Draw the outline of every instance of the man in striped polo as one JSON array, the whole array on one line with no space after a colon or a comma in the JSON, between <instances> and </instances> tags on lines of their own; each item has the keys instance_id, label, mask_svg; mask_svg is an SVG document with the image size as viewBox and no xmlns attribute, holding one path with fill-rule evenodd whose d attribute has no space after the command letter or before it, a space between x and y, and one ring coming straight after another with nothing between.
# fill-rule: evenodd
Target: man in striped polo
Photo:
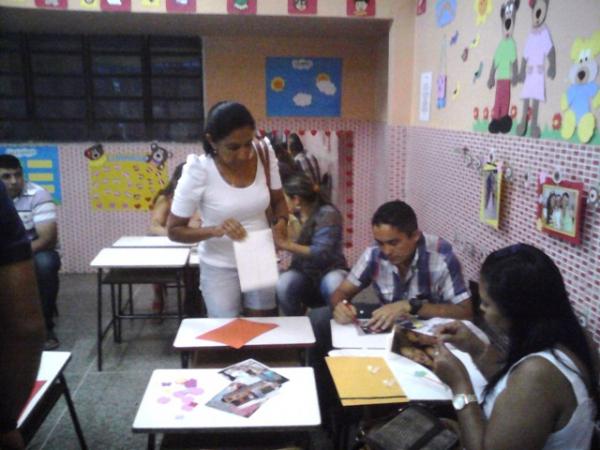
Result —
<instances>
[{"instance_id":1,"label":"man in striped polo","mask_svg":"<svg viewBox=\"0 0 600 450\"><path fill-rule=\"evenodd\" d=\"M24 180L22 167L19 160L15 156L8 154L0 155L0 178L4 185L9 196L12 200L26 231L33 252L36 274L46 327L47 337L44 349L51 350L58 347L59 343L54 332L53 316L56 309L56 301L59 288L59 278L58 274L61 264L60 257L57 251L58 235L56 208L50 193L40 186Z\"/></svg>"},{"instance_id":2,"label":"man in striped polo","mask_svg":"<svg viewBox=\"0 0 600 450\"><path fill-rule=\"evenodd\" d=\"M423 318L442 317L460 319L471 319L473 315L471 296L465 285L460 264L449 243L445 239L419 231L415 211L405 202L396 200L385 203L378 208L371 221L375 243L364 251L346 278L332 295L331 305L311 310L309 315L316 338L316 346L309 351L308 360L315 370L322 412L325 413L334 391L323 359L332 347L330 320L345 324L356 320L358 311L352 300L357 294L368 286L373 286L377 299L368 326L371 330L380 331L390 329L396 321L406 316L417 316Z\"/></svg>"}]
</instances>

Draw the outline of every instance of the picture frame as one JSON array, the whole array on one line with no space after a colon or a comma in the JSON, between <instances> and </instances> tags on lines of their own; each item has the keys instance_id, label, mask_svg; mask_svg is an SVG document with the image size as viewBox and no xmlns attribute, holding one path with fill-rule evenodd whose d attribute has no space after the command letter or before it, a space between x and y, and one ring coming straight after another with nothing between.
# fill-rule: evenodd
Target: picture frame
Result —
<instances>
[{"instance_id":1,"label":"picture frame","mask_svg":"<svg viewBox=\"0 0 600 450\"><path fill-rule=\"evenodd\" d=\"M583 224L585 208L585 196L584 185L582 182L566 181L561 181L557 184L550 176L538 182L538 192L539 198L538 205L537 218L543 232L571 243L577 245L581 244Z\"/></svg>"},{"instance_id":2,"label":"picture frame","mask_svg":"<svg viewBox=\"0 0 600 450\"><path fill-rule=\"evenodd\" d=\"M481 186L480 215L480 221L498 230L499 228L501 208L502 186L503 173L502 168L502 161L495 163L486 163L482 169Z\"/></svg>"}]
</instances>

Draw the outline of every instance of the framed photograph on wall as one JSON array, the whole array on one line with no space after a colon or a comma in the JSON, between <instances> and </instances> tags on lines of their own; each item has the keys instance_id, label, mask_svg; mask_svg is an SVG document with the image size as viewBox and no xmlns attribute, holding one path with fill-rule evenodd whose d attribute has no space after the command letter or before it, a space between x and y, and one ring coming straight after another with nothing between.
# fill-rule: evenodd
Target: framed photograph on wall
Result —
<instances>
[{"instance_id":1,"label":"framed photograph on wall","mask_svg":"<svg viewBox=\"0 0 600 450\"><path fill-rule=\"evenodd\" d=\"M491 226L496 229L499 228L502 181L502 162L490 163L484 165L482 173L482 182L480 208L480 220L484 223Z\"/></svg>"},{"instance_id":2,"label":"framed photograph on wall","mask_svg":"<svg viewBox=\"0 0 600 450\"><path fill-rule=\"evenodd\" d=\"M584 184L580 182L562 181L557 185L549 176L543 181L538 184L538 191L540 201L538 205L538 218L542 231L551 235L575 244L581 244L581 232L584 218L585 200Z\"/></svg>"}]
</instances>

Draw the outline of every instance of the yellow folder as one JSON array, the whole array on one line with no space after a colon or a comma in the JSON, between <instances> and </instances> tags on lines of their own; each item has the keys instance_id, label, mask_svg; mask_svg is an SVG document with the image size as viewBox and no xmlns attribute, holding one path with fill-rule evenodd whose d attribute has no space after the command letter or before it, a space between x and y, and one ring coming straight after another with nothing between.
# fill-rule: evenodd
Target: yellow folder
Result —
<instances>
[{"instance_id":1,"label":"yellow folder","mask_svg":"<svg viewBox=\"0 0 600 450\"><path fill-rule=\"evenodd\" d=\"M325 358L334 382L342 405L347 406L392 403L406 403L408 399L383 358L379 357L363 357L338 356Z\"/></svg>"}]
</instances>

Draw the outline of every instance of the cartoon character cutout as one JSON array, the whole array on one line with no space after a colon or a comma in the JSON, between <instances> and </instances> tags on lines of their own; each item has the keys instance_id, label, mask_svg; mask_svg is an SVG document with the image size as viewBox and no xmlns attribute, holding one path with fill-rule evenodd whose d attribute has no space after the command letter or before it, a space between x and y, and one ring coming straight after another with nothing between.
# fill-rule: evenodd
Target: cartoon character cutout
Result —
<instances>
[{"instance_id":1,"label":"cartoon character cutout","mask_svg":"<svg viewBox=\"0 0 600 450\"><path fill-rule=\"evenodd\" d=\"M367 9L369 5L369 0L354 0L354 15L361 16L366 16L368 13Z\"/></svg>"},{"instance_id":2,"label":"cartoon character cutout","mask_svg":"<svg viewBox=\"0 0 600 450\"><path fill-rule=\"evenodd\" d=\"M302 12L306 10L308 5L308 0L294 0L294 5L297 10Z\"/></svg>"},{"instance_id":3,"label":"cartoon character cutout","mask_svg":"<svg viewBox=\"0 0 600 450\"><path fill-rule=\"evenodd\" d=\"M103 165L108 159L101 144L97 144L91 147L90 147L84 151L84 156L90 161L89 164L92 167L98 167Z\"/></svg>"},{"instance_id":4,"label":"cartoon character cutout","mask_svg":"<svg viewBox=\"0 0 600 450\"><path fill-rule=\"evenodd\" d=\"M573 64L569 71L569 78L571 85L561 99L561 107L564 117L560 135L565 139L570 139L576 132L580 142L585 143L589 142L593 136L596 126L596 121L593 110L600 108L600 86L596 80L598 74L599 66L595 58L600 52L600 29L589 39L576 38L571 49L571 57Z\"/></svg>"},{"instance_id":5,"label":"cartoon character cutout","mask_svg":"<svg viewBox=\"0 0 600 450\"><path fill-rule=\"evenodd\" d=\"M491 14L493 6L492 5L492 0L474 0L474 8L476 15L476 24L481 25L485 24L489 15Z\"/></svg>"},{"instance_id":6,"label":"cartoon character cutout","mask_svg":"<svg viewBox=\"0 0 600 450\"><path fill-rule=\"evenodd\" d=\"M239 10L244 10L248 9L248 0L234 0L233 7Z\"/></svg>"},{"instance_id":7,"label":"cartoon character cutout","mask_svg":"<svg viewBox=\"0 0 600 450\"><path fill-rule=\"evenodd\" d=\"M495 98L495 102L492 111L492 116L488 129L490 133L508 133L512 127L512 120L509 109L510 105L511 89L511 82L513 86L517 83L518 68L518 64L516 44L513 35L515 25L516 15L520 4L520 0L507 0L501 7L500 11L502 35L503 37L496 49L491 67L487 85L490 90L496 87Z\"/></svg>"},{"instance_id":8,"label":"cartoon character cutout","mask_svg":"<svg viewBox=\"0 0 600 450\"><path fill-rule=\"evenodd\" d=\"M346 0L346 15L356 17L369 17L375 15L376 4L376 0Z\"/></svg>"},{"instance_id":9,"label":"cartoon character cutout","mask_svg":"<svg viewBox=\"0 0 600 450\"><path fill-rule=\"evenodd\" d=\"M520 97L523 101L523 112L521 121L516 130L517 135L523 136L527 133L529 110L531 103L531 136L538 139L542 133L538 123L539 102L545 102L545 79L546 75L551 79L555 79L556 71L556 59L555 50L546 21L550 0L529 0L529 4L532 9L532 28L527 38L523 54L519 76L519 82L524 82ZM545 62L548 58L548 68L546 72Z\"/></svg>"},{"instance_id":10,"label":"cartoon character cutout","mask_svg":"<svg viewBox=\"0 0 600 450\"><path fill-rule=\"evenodd\" d=\"M151 151L146 158L146 162L156 165L159 170L163 169L168 158L172 156L172 153L154 143L151 146Z\"/></svg>"}]
</instances>

